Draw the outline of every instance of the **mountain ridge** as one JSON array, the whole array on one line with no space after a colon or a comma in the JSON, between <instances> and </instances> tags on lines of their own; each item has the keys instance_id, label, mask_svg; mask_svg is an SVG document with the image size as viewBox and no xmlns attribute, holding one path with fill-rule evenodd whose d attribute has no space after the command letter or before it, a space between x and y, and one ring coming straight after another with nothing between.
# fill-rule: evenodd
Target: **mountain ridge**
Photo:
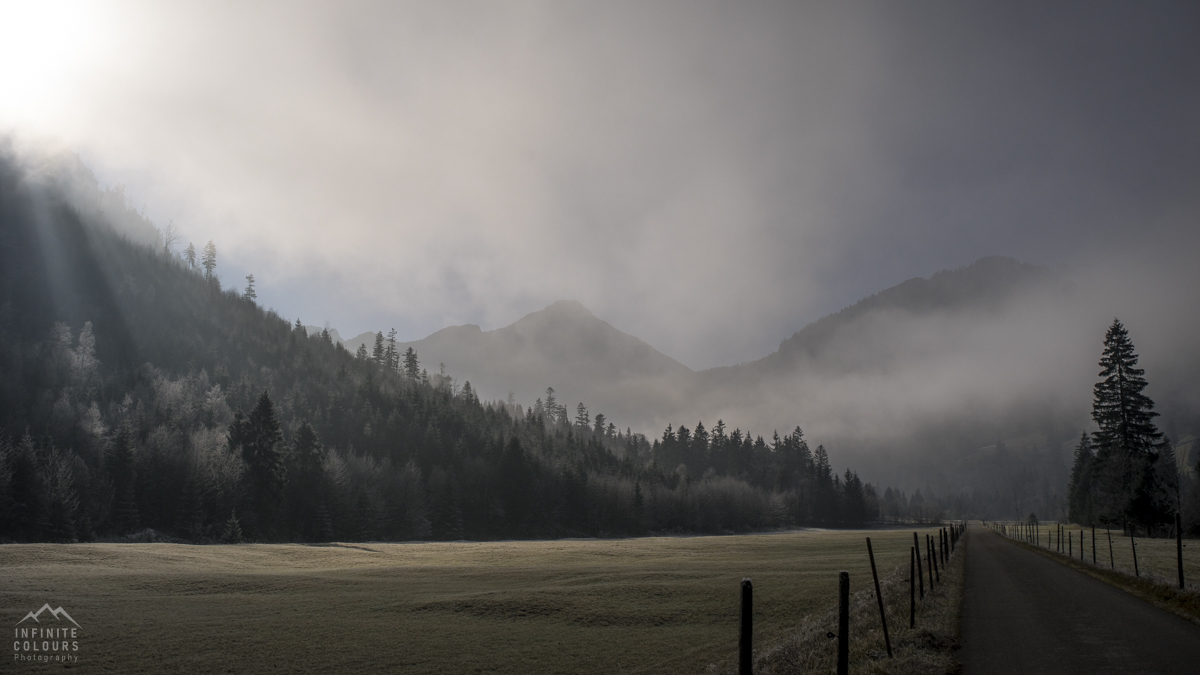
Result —
<instances>
[{"instance_id":1,"label":"mountain ridge","mask_svg":"<svg viewBox=\"0 0 1200 675\"><path fill-rule=\"evenodd\" d=\"M679 417L711 417L724 407L722 389L756 390L764 380L787 379L800 370L807 372L842 373L869 370L894 357L862 355L853 348L855 331L881 316L900 315L917 319L959 312L993 314L1004 311L1020 294L1061 280L1055 271L1002 256L986 256L968 265L902 281L810 323L780 342L779 348L755 360L694 371L635 336L619 331L576 300L561 300L499 328L486 331L476 324L449 326L420 339L396 344L399 350L414 348L425 367L444 364L447 372L461 381L470 381L481 396L504 400L510 393L526 406L552 386L563 401L580 401L595 410L630 421L638 427L662 426ZM376 333L367 332L343 342L351 352L364 343L371 352Z\"/></svg>"}]
</instances>

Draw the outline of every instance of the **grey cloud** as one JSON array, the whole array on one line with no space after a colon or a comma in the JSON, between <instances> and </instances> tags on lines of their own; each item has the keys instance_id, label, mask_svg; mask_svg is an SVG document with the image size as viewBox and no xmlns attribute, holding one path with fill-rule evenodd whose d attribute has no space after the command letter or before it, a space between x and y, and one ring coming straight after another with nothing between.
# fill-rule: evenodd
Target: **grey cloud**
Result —
<instances>
[{"instance_id":1,"label":"grey cloud","mask_svg":"<svg viewBox=\"0 0 1200 675\"><path fill-rule=\"evenodd\" d=\"M614 325L696 369L758 358L807 322L903 279L997 253L1064 268L1088 268L1107 260L1134 235L1152 241L1145 257L1195 247L1200 165L1197 11L1193 4L881 3L846 5L664 3L210 4L188 7L117 3L111 6L111 50L92 67L89 85L73 91L39 123L0 117L0 123L62 138L83 151L106 182L124 181L157 219L173 218L193 241L216 240L227 280L255 272L261 299L287 315L338 326L345 334L395 326L411 341L450 324L476 323L493 329L560 298L576 298ZM1187 279L1186 261L1174 258L1170 268Z\"/></svg>"}]
</instances>

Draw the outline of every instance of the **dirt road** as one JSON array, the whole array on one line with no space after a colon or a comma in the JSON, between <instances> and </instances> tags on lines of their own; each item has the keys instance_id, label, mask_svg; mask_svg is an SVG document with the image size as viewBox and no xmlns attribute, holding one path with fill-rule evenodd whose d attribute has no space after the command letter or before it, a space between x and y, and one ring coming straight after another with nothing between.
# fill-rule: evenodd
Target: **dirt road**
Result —
<instances>
[{"instance_id":1,"label":"dirt road","mask_svg":"<svg viewBox=\"0 0 1200 675\"><path fill-rule=\"evenodd\" d=\"M1010 542L982 528L973 526L965 568L961 660L966 675L1059 673L1200 674L1200 628L1127 593Z\"/></svg>"}]
</instances>

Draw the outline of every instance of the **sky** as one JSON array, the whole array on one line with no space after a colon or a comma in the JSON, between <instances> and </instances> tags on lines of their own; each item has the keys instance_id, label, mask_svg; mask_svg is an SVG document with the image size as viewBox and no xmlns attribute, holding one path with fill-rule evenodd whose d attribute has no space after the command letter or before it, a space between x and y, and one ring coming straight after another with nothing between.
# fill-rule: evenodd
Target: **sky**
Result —
<instances>
[{"instance_id":1,"label":"sky","mask_svg":"<svg viewBox=\"0 0 1200 675\"><path fill-rule=\"evenodd\" d=\"M105 186L123 184L132 202L161 226L171 222L197 247L214 240L224 283L240 287L253 271L261 303L310 325L331 324L344 336L396 327L402 340L415 340L450 324L500 328L559 299L578 299L597 315L695 369L759 359L801 326L893 284L997 254L1065 270L1152 269L1177 302L1198 287L1194 256L1200 245L1200 6L1195 3L1016 2L764 3L653 2L220 3L0 1L0 133L77 152Z\"/></svg>"}]
</instances>

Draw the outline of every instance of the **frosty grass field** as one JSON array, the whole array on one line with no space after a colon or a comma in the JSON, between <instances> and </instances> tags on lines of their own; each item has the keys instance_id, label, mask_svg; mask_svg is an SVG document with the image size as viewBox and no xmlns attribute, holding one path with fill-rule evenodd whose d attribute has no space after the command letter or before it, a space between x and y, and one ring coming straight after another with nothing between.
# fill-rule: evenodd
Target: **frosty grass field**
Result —
<instances>
[{"instance_id":1,"label":"frosty grass field","mask_svg":"<svg viewBox=\"0 0 1200 675\"><path fill-rule=\"evenodd\" d=\"M865 538L872 537L881 576L908 562L912 531L812 531L760 535L602 540L365 544L199 546L168 544L0 545L2 620L11 627L44 604L64 608L80 626L77 668L90 672L214 671L219 672L386 670L393 672L571 673L698 672L736 652L740 579L749 575L755 584L755 646L766 646L795 627L803 615L835 605L838 570L849 570L853 591L871 585Z\"/></svg>"}]
</instances>

